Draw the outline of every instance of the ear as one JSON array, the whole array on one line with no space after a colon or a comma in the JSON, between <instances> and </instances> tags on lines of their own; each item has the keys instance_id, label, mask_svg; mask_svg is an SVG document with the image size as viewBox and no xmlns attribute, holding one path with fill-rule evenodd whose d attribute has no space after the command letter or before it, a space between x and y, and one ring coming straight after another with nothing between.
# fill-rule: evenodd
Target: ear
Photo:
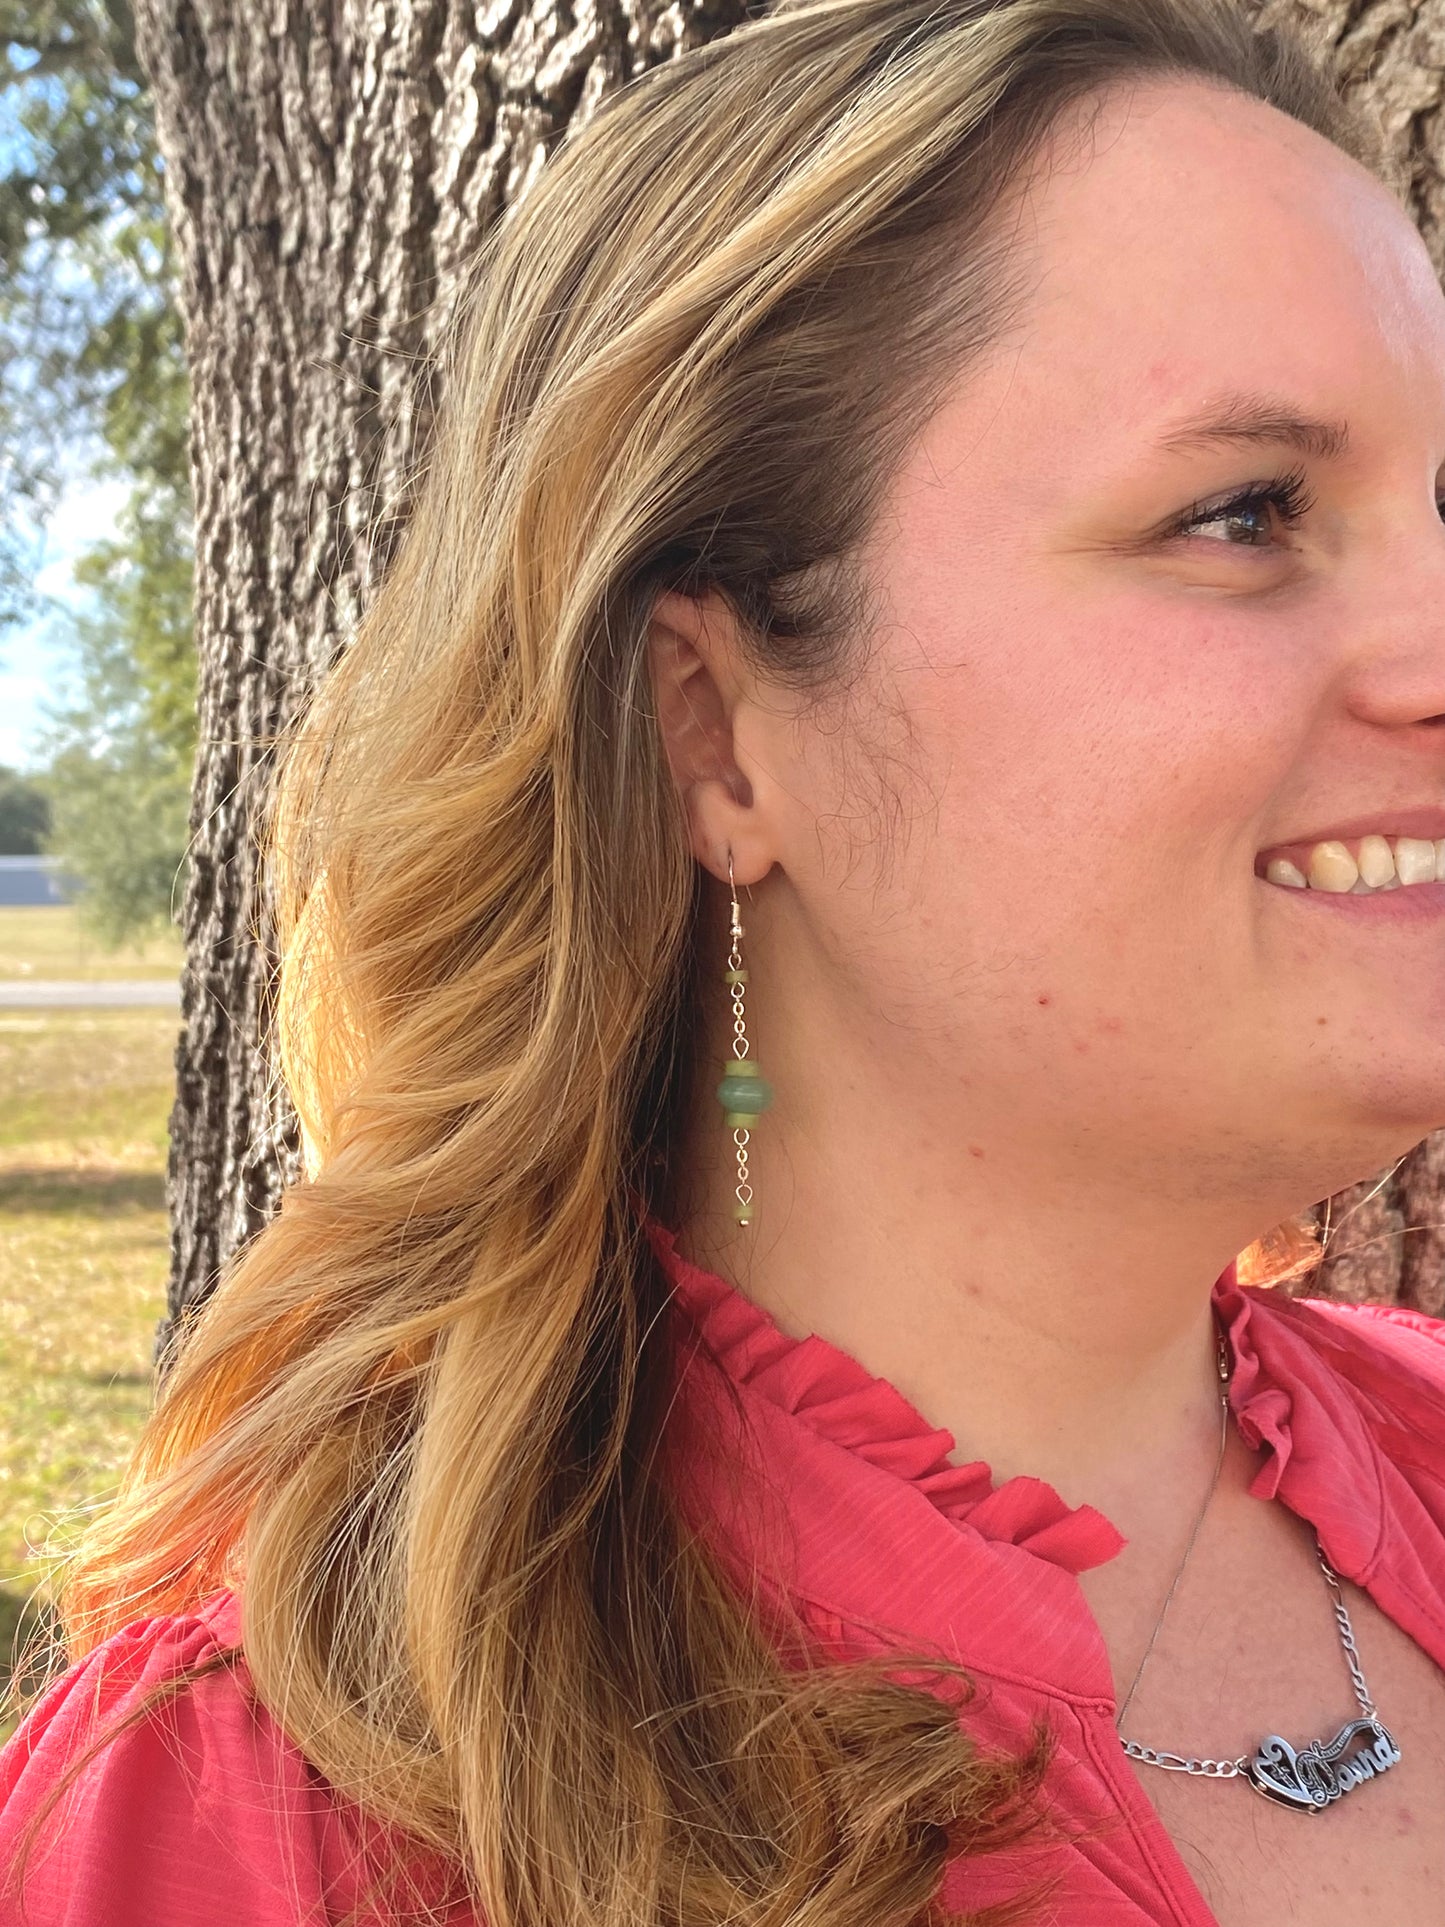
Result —
<instances>
[{"instance_id":1,"label":"ear","mask_svg":"<svg viewBox=\"0 0 1445 1927\"><path fill-rule=\"evenodd\" d=\"M725 882L730 850L737 884L756 883L773 865L765 826L759 823L751 785L734 754L734 717L749 685L736 617L725 598L713 590L698 598L667 590L655 602L647 633L648 658L659 725L668 764L686 809L691 850L702 865Z\"/></svg>"}]
</instances>

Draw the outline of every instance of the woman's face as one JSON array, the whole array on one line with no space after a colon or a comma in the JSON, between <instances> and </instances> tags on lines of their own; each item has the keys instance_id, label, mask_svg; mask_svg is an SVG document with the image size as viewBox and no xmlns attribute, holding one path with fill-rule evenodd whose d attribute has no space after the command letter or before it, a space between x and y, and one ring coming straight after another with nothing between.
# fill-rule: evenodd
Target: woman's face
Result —
<instances>
[{"instance_id":1,"label":"woman's face","mask_svg":"<svg viewBox=\"0 0 1445 1927\"><path fill-rule=\"evenodd\" d=\"M923 1075L983 1156L990 1131L1159 1171L1184 1154L1196 1195L1238 1190L1242 1172L1301 1205L1373 1170L1445 1121L1445 883L1342 895L1265 880L1266 855L1288 846L1300 871L1318 842L1445 838L1445 303L1420 236L1384 187L1322 139L1269 107L1203 83L1167 82L1110 95L1082 147L1063 141L1017 206L1018 243L1038 250L1039 286L1010 339L948 397L891 483L866 561L886 611L842 732L755 715L739 735L739 763L765 801L794 897L769 975L781 983L804 948L848 1009L849 1035L884 1043L899 1076ZM856 811L887 795L902 805L877 828L888 861L870 867ZM1344 452L1285 436L1286 415L1349 425ZM1294 491L1298 520L1263 498L1223 516L1213 506L1278 482Z\"/></svg>"}]
</instances>

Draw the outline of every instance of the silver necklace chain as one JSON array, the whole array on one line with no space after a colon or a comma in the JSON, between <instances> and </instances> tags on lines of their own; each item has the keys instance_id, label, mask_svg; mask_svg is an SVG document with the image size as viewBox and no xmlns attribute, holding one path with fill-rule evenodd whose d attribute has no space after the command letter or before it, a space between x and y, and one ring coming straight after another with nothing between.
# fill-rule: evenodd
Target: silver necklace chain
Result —
<instances>
[{"instance_id":1,"label":"silver necklace chain","mask_svg":"<svg viewBox=\"0 0 1445 1927\"><path fill-rule=\"evenodd\" d=\"M1223 1337L1217 1339L1217 1367L1221 1384L1220 1397L1221 1414L1219 1447L1212 1480L1195 1521L1190 1537L1127 1694L1116 1715L1116 1728L1121 1724L1151 1653L1193 1548L1218 1483L1227 1444L1229 1360ZM1124 1741L1125 1748L1137 1757L1153 1753L1151 1749L1135 1750L1135 1743ZM1157 1757L1151 1757L1150 1763L1160 1763Z\"/></svg>"},{"instance_id":2,"label":"silver necklace chain","mask_svg":"<svg viewBox=\"0 0 1445 1927\"><path fill-rule=\"evenodd\" d=\"M1164 1769L1217 1780L1246 1776L1257 1790L1278 1803L1313 1813L1399 1761L1400 1750L1380 1721L1363 1674L1353 1629L1339 1583L1316 1534L1315 1542L1319 1563L1333 1596L1333 1608L1344 1654L1362 1717L1346 1724L1332 1742L1314 1741L1297 1751L1277 1735L1270 1735L1253 1754L1224 1760L1179 1755L1120 1738L1123 1749L1130 1758ZM1214 1475L1143 1656L1115 1720L1116 1729L1122 1724L1192 1550L1220 1476L1227 1441L1229 1354L1223 1335L1218 1337L1217 1363L1221 1385L1221 1433Z\"/></svg>"}]
</instances>

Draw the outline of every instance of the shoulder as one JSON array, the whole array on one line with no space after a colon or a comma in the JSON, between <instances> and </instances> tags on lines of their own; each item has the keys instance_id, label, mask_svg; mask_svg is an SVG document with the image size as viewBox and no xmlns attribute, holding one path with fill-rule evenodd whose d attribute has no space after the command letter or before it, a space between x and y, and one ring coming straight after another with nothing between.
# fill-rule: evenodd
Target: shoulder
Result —
<instances>
[{"instance_id":1,"label":"shoulder","mask_svg":"<svg viewBox=\"0 0 1445 1927\"><path fill-rule=\"evenodd\" d=\"M1268 1498L1277 1494L1317 1527L1336 1570L1388 1593L1397 1619L1410 1615L1417 1638L1428 1618L1432 1636L1445 1651L1445 1322L1418 1311L1305 1297L1291 1299L1251 1286L1224 1295L1235 1356L1233 1402L1246 1442L1269 1450L1251 1489Z\"/></svg>"},{"instance_id":2,"label":"shoulder","mask_svg":"<svg viewBox=\"0 0 1445 1927\"><path fill-rule=\"evenodd\" d=\"M1437 1387L1445 1387L1445 1319L1411 1309L1379 1304L1341 1303L1319 1299L1307 1299L1302 1301L1357 1347L1402 1360L1414 1370L1423 1372Z\"/></svg>"},{"instance_id":3,"label":"shoulder","mask_svg":"<svg viewBox=\"0 0 1445 1927\"><path fill-rule=\"evenodd\" d=\"M1377 1450L1385 1495L1405 1484L1445 1530L1445 1320L1404 1308L1303 1298L1289 1307L1288 1315L1342 1392ZM1406 1507L1401 1518L1414 1521L1414 1509Z\"/></svg>"},{"instance_id":4,"label":"shoulder","mask_svg":"<svg viewBox=\"0 0 1445 1927\"><path fill-rule=\"evenodd\" d=\"M1336 1301L1306 1296L1292 1299L1250 1290L1249 1295L1318 1356L1333 1371L1383 1406L1406 1409L1417 1420L1445 1428L1445 1320L1411 1309L1379 1304Z\"/></svg>"},{"instance_id":5,"label":"shoulder","mask_svg":"<svg viewBox=\"0 0 1445 1927\"><path fill-rule=\"evenodd\" d=\"M223 1591L192 1612L137 1621L114 1635L56 1681L0 1753L0 1927L155 1927L162 1922L218 1927L325 1927L321 1867L326 1804L323 1788L256 1699L240 1655L239 1612L234 1595Z\"/></svg>"}]
</instances>

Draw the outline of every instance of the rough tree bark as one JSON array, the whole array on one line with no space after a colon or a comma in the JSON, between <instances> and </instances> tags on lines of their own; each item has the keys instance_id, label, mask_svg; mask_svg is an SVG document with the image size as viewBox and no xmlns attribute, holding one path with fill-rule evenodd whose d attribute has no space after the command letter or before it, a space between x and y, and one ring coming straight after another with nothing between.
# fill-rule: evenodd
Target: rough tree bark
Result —
<instances>
[{"instance_id":1,"label":"rough tree bark","mask_svg":"<svg viewBox=\"0 0 1445 1927\"><path fill-rule=\"evenodd\" d=\"M267 1070L263 1037L272 964L253 833L276 738L345 641L403 523L402 477L424 444L437 398L428 362L457 291L460 267L489 223L519 194L567 126L633 73L738 22L744 0L267 0L137 0L138 46L151 80L183 275L182 297L192 378L200 728L185 927L187 953L169 1179L172 1222L171 1323L204 1301L220 1266L267 1218L296 1162L294 1132Z\"/></svg>"},{"instance_id":2,"label":"rough tree bark","mask_svg":"<svg viewBox=\"0 0 1445 1927\"><path fill-rule=\"evenodd\" d=\"M263 1046L271 958L264 904L258 900L253 824L270 768L270 745L344 643L406 517L402 478L425 442L438 398L429 359L457 288L459 267L489 222L522 191L566 126L632 73L730 29L746 15L746 0L162 0L136 0L139 54L151 79L179 251L192 386L201 734L185 927L187 954L169 1180L173 1219L172 1324L203 1302L221 1265L267 1218L296 1159L291 1122L275 1098ZM1268 0L1253 11L1306 23L1355 89L1369 95L1412 175L1414 210L1439 267L1445 265L1445 0ZM1434 1138L1368 1197L1365 1185L1331 1203L1341 1230L1324 1289L1445 1309L1445 1139Z\"/></svg>"}]
</instances>

